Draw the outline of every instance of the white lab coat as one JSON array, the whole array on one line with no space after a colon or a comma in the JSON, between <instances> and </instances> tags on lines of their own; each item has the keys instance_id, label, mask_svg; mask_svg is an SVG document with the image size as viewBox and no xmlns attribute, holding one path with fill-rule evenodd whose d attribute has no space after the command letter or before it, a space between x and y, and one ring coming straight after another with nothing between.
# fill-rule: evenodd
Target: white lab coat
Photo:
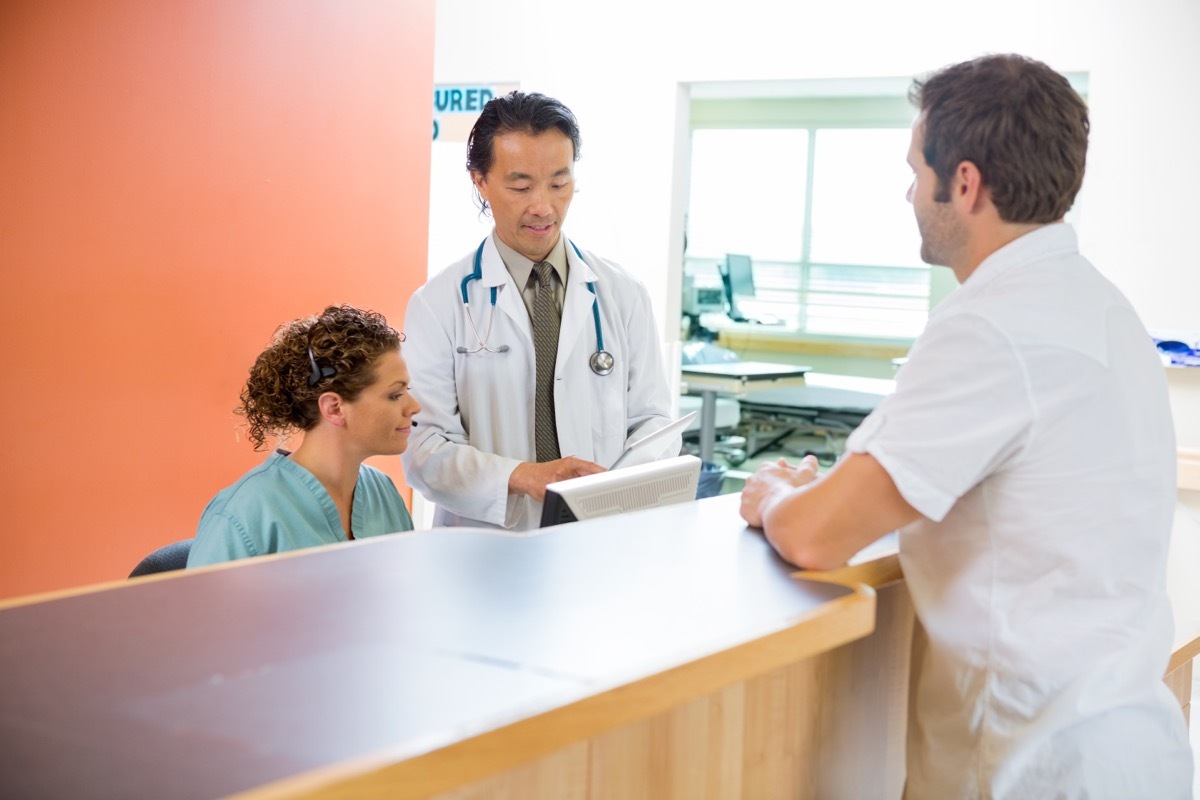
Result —
<instances>
[{"instance_id":1,"label":"white lab coat","mask_svg":"<svg viewBox=\"0 0 1200 800\"><path fill-rule=\"evenodd\" d=\"M534 420L535 357L529 315L522 298L495 245L493 232L484 243L480 279L468 283L469 305L480 337L493 325L487 344L492 350L508 344L508 352L458 353L458 347L474 350L480 345L466 314L461 292L462 279L473 272L476 249L432 278L412 296L407 309L403 350L411 376L412 394L423 404L403 459L407 483L436 505L435 526L494 526L519 531L539 526L542 505L523 495L509 495L506 485L518 463L535 461ZM555 404L560 453L609 466L619 457L632 433L643 435L670 423L670 394L647 289L622 268L585 250L582 261L568 242L566 250L569 267L564 299L555 375ZM588 360L597 347L589 281L595 281L605 349L615 357L614 371L605 377L593 373ZM676 455L682 446L678 435L640 461ZM498 286L495 309L490 306L490 290Z\"/></svg>"}]
</instances>

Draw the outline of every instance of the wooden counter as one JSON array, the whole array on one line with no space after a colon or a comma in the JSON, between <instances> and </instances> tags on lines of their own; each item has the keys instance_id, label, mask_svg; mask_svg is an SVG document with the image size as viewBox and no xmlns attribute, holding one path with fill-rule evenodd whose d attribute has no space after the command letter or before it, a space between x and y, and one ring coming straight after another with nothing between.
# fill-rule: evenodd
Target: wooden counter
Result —
<instances>
[{"instance_id":1,"label":"wooden counter","mask_svg":"<svg viewBox=\"0 0 1200 800\"><path fill-rule=\"evenodd\" d=\"M460 797L505 784L519 797L693 797L696 785L718 787L715 796L762 796L753 786L776 785L773 771L806 749L788 681L755 684L756 676L776 674L871 632L876 598L868 587L802 579L736 518L736 498L725 497L516 537L471 530L419 532L133 581L0 606L0 796L173 797L253 796ZM697 731L719 731L722 738L697 740Z\"/></svg>"},{"instance_id":2,"label":"wooden counter","mask_svg":"<svg viewBox=\"0 0 1200 800\"><path fill-rule=\"evenodd\" d=\"M1175 623L1173 652L1167 670L1165 681L1177 698L1190 722L1190 705L1193 682L1193 661L1200 652L1200 583L1197 579L1197 568L1200 563L1200 518L1180 502L1176 509L1167 574L1168 590L1171 597Z\"/></svg>"},{"instance_id":3,"label":"wooden counter","mask_svg":"<svg viewBox=\"0 0 1200 800\"><path fill-rule=\"evenodd\" d=\"M892 538L874 544L843 569L822 573L796 573L737 517L738 495L570 526L522 537L467 530L414 533L0 605L0 796L192 797L497 798L661 800L672 798L897 798L902 790L910 642L915 621ZM1188 709L1192 659L1200 649L1200 598L1193 576L1200 554L1200 524L1184 510L1176 519L1169 582L1176 613L1176 647L1166 679Z\"/></svg>"}]
</instances>

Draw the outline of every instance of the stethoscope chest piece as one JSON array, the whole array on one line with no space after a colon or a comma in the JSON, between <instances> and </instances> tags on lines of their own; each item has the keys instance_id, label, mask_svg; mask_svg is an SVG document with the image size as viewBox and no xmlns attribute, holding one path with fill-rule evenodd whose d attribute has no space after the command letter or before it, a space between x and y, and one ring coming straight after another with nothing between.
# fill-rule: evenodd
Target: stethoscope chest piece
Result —
<instances>
[{"instance_id":1,"label":"stethoscope chest piece","mask_svg":"<svg viewBox=\"0 0 1200 800\"><path fill-rule=\"evenodd\" d=\"M595 374L602 376L608 375L614 370L615 359L610 353L604 350L598 350L593 352L589 359L589 363L592 370Z\"/></svg>"},{"instance_id":2,"label":"stethoscope chest piece","mask_svg":"<svg viewBox=\"0 0 1200 800\"><path fill-rule=\"evenodd\" d=\"M462 279L460 286L461 297L466 316L477 342L477 347L458 346L455 351L459 354L470 355L483 352L492 353L506 353L511 349L505 344L493 348L488 345L495 316L495 310L497 299L497 286L490 287L490 303L491 311L486 332L481 336L476 327L470 307L468 288L470 282L482 280L482 257L487 238L480 243L474 257L473 270ZM589 358L589 365L593 372L600 376L607 376L613 372L615 364L615 357L604 349L601 319L594 281L589 281L586 288L593 296L592 309L596 338L596 349ZM572 247L581 261L586 262L581 251L571 242Z\"/></svg>"}]
</instances>

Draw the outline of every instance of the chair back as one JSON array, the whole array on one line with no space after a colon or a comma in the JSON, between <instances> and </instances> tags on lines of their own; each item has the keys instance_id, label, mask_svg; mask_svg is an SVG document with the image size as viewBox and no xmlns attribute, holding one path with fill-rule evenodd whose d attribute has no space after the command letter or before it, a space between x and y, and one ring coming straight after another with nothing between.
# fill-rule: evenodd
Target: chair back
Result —
<instances>
[{"instance_id":1,"label":"chair back","mask_svg":"<svg viewBox=\"0 0 1200 800\"><path fill-rule=\"evenodd\" d=\"M178 570L185 568L194 538L188 538L167 545L157 549L142 559L130 574L129 578L162 572Z\"/></svg>"}]
</instances>

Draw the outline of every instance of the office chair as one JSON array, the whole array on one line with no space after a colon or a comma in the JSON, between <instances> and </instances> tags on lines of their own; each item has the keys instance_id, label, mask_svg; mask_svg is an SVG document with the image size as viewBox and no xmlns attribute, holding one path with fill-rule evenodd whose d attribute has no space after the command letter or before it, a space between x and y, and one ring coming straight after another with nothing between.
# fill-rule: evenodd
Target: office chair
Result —
<instances>
[{"instance_id":1,"label":"office chair","mask_svg":"<svg viewBox=\"0 0 1200 800\"><path fill-rule=\"evenodd\" d=\"M141 560L130 574L129 578L169 571L179 570L185 568L194 538L188 538L167 545L157 549Z\"/></svg>"}]
</instances>

